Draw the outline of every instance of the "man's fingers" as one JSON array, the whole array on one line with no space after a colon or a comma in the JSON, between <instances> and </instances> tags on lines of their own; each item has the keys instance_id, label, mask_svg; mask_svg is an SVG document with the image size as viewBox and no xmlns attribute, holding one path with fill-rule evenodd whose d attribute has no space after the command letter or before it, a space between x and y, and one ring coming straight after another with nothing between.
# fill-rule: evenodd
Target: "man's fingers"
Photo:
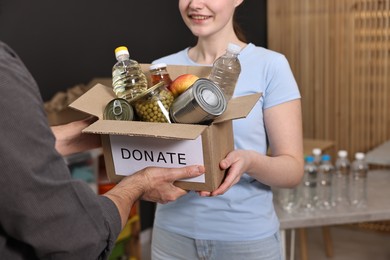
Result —
<instances>
[{"instance_id":1,"label":"man's fingers","mask_svg":"<svg viewBox=\"0 0 390 260\"><path fill-rule=\"evenodd\" d=\"M94 116L90 116L82 120L85 124L89 125L97 121L98 119L98 118Z\"/></svg>"},{"instance_id":2,"label":"man's fingers","mask_svg":"<svg viewBox=\"0 0 390 260\"><path fill-rule=\"evenodd\" d=\"M204 174L205 170L206 169L202 166L188 166L186 167L180 168L176 168L173 172L171 168L170 171L173 173L169 176L172 178L172 181L179 179L196 177L201 175Z\"/></svg>"}]
</instances>

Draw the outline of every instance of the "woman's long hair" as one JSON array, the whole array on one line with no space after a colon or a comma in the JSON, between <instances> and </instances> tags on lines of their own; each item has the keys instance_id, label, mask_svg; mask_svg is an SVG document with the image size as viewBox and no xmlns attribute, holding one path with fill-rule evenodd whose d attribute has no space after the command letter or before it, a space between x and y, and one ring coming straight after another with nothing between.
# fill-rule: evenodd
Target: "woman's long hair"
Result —
<instances>
[{"instance_id":1,"label":"woman's long hair","mask_svg":"<svg viewBox=\"0 0 390 260\"><path fill-rule=\"evenodd\" d=\"M243 12L243 11L241 7L245 4L245 1L243 1L236 9L234 12L233 19L233 28L236 35L240 41L247 43L247 38L244 32L244 31L240 25L239 21L240 15L242 18Z\"/></svg>"},{"instance_id":2,"label":"woman's long hair","mask_svg":"<svg viewBox=\"0 0 390 260\"><path fill-rule=\"evenodd\" d=\"M237 15L234 15L233 22L233 28L235 33L240 41L247 43L247 39L245 35L243 30L237 21L236 16Z\"/></svg>"}]
</instances>

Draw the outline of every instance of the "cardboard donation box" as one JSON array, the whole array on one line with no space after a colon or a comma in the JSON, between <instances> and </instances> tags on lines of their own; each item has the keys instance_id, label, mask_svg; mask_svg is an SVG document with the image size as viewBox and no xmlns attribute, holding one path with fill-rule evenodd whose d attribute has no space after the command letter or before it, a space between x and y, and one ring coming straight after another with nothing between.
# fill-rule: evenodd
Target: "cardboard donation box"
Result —
<instances>
[{"instance_id":1,"label":"cardboard donation box","mask_svg":"<svg viewBox=\"0 0 390 260\"><path fill-rule=\"evenodd\" d=\"M116 98L111 86L97 84L69 106L75 109L98 117L100 119L82 131L84 132L101 135L107 174L111 181L118 182L122 178L146 167L151 166L171 168L192 165L204 165L206 170L204 174L198 177L184 179L174 182L177 186L187 190L214 191L221 183L226 173L219 168L219 163L228 153L234 149L232 124L232 120L246 117L260 97L260 93L234 98L229 103L225 112L208 125L170 123L154 123L150 122L103 120L103 112L105 107L112 99ZM173 79L182 74L189 73L202 77L207 77L211 67L168 66L168 71ZM149 64L141 64L143 70L147 75Z\"/></svg>"}]
</instances>

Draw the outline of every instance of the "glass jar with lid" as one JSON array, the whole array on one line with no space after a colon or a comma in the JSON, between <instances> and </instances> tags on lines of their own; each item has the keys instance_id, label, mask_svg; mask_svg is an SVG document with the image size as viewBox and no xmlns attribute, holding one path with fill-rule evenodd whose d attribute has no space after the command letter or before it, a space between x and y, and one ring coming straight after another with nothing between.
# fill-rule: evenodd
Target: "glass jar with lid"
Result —
<instances>
[{"instance_id":1,"label":"glass jar with lid","mask_svg":"<svg viewBox=\"0 0 390 260\"><path fill-rule=\"evenodd\" d=\"M133 106L140 121L152 122L156 122L171 123L169 112L170 107L173 102L174 98L172 94L166 87L163 81L154 85L150 88L145 91L138 96L129 101Z\"/></svg>"},{"instance_id":2,"label":"glass jar with lid","mask_svg":"<svg viewBox=\"0 0 390 260\"><path fill-rule=\"evenodd\" d=\"M167 65L164 63L157 63L159 64L154 64L149 67L149 69L151 76L151 81L153 85L156 84L161 81L164 81L167 87L172 83L172 80L167 70Z\"/></svg>"}]
</instances>

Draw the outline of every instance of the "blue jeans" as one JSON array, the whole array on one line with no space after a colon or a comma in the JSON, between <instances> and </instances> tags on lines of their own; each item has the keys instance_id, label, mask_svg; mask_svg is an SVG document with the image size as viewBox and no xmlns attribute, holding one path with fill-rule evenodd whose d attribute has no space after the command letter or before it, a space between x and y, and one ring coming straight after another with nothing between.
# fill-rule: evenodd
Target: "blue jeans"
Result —
<instances>
[{"instance_id":1,"label":"blue jeans","mask_svg":"<svg viewBox=\"0 0 390 260\"><path fill-rule=\"evenodd\" d=\"M258 240L250 241L225 241L203 240L194 239L173 233L167 231L156 227L153 228L152 247L152 260L216 260L266 260L282 260L283 258L281 242L278 232L270 237Z\"/></svg>"}]
</instances>

